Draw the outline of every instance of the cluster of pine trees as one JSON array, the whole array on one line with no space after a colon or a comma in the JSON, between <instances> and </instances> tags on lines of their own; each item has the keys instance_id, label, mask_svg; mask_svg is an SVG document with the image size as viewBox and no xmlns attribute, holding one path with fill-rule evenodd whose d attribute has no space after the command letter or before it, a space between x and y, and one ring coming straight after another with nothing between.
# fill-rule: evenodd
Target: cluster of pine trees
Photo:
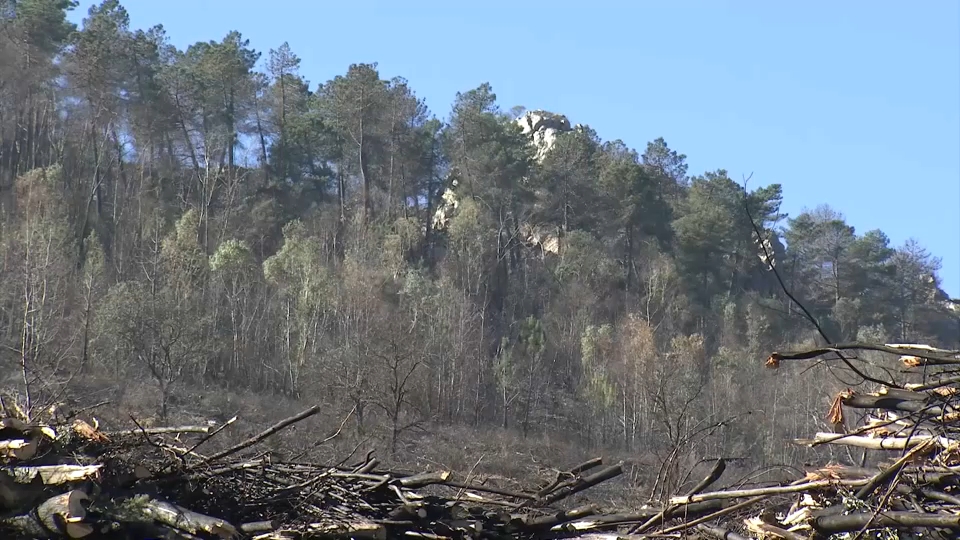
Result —
<instances>
[{"instance_id":1,"label":"cluster of pine trees","mask_svg":"<svg viewBox=\"0 0 960 540\"><path fill-rule=\"evenodd\" d=\"M618 141L604 141L587 126L561 133L543 158L516 122L517 111L502 111L489 84L458 94L443 120L435 116L402 78L383 80L375 65L356 64L322 84L310 85L299 71L299 57L285 44L262 55L237 32L181 50L169 44L161 27L135 30L118 0L105 0L90 10L79 29L67 21L71 0L0 0L0 342L0 359L19 384L79 370L115 381L150 379L159 387L164 415L170 397L192 384L315 397L357 413L357 430L386 429L395 442L416 422L504 427L522 434L550 431L591 443L663 452L689 442L706 418L725 426L698 450L778 458L756 436L805 434L823 415L823 387L763 383L762 361L769 352L811 342L816 333L787 297L759 250L752 219L764 232L777 272L835 342L862 339L956 345L958 320L937 283L938 260L913 241L894 247L880 230L859 234L827 205L788 219L780 212L781 188L775 184L748 190L720 170L690 176L684 157L660 138L639 152ZM531 224L556 236L557 250L532 247L523 231ZM447 188L457 195L457 208L441 228L433 221ZM746 410L766 413L746 423L723 423Z\"/></svg>"}]
</instances>

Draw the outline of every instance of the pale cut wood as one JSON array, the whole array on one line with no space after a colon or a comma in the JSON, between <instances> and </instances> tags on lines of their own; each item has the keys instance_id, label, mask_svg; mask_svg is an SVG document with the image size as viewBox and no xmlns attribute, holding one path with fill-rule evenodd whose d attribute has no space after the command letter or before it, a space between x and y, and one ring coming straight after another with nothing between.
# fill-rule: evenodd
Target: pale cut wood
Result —
<instances>
[{"instance_id":1,"label":"pale cut wood","mask_svg":"<svg viewBox=\"0 0 960 540\"><path fill-rule=\"evenodd\" d=\"M72 426L74 433L88 440L100 442L109 442L109 437L99 430L98 424L95 420L95 425L92 425L80 419L75 419Z\"/></svg>"},{"instance_id":2,"label":"pale cut wood","mask_svg":"<svg viewBox=\"0 0 960 540\"><path fill-rule=\"evenodd\" d=\"M140 510L142 514L170 527L193 534L205 533L215 535L226 540L234 537L238 532L234 526L224 520L200 514L167 502L153 499L149 499Z\"/></svg>"},{"instance_id":3,"label":"pale cut wood","mask_svg":"<svg viewBox=\"0 0 960 540\"><path fill-rule=\"evenodd\" d=\"M55 485L96 478L103 464L95 465L58 465L22 467L15 467L10 470L18 483L29 483L39 477L45 485Z\"/></svg>"},{"instance_id":4,"label":"pale cut wood","mask_svg":"<svg viewBox=\"0 0 960 540\"><path fill-rule=\"evenodd\" d=\"M796 443L811 446L822 444L831 444L851 446L874 450L902 450L914 447L934 439L941 447L946 448L959 442L945 437L934 437L930 435L917 435L909 438L905 437L874 437L858 436L824 432L818 432L812 440L801 439L795 440Z\"/></svg>"},{"instance_id":5,"label":"pale cut wood","mask_svg":"<svg viewBox=\"0 0 960 540\"><path fill-rule=\"evenodd\" d=\"M381 524L360 521L351 523L320 523L312 524L307 528L310 533L322 535L328 538L360 538L370 540L386 540L387 536L387 530L385 526Z\"/></svg>"},{"instance_id":6,"label":"pale cut wood","mask_svg":"<svg viewBox=\"0 0 960 540\"><path fill-rule=\"evenodd\" d=\"M787 530L765 522L757 517L744 519L744 523L749 531L761 537L769 536L773 538L788 540L808 540L805 536Z\"/></svg>"},{"instance_id":7,"label":"pale cut wood","mask_svg":"<svg viewBox=\"0 0 960 540\"><path fill-rule=\"evenodd\" d=\"M150 435L188 433L208 433L211 427L207 426L188 425L190 426L182 426L146 427L142 429L131 429L100 432L109 437L124 436L133 436L145 434Z\"/></svg>"},{"instance_id":8,"label":"pale cut wood","mask_svg":"<svg viewBox=\"0 0 960 540\"><path fill-rule=\"evenodd\" d=\"M0 441L0 455L9 459L24 460L28 460L35 456L37 451L39 442L35 437L29 440L21 439L16 439Z\"/></svg>"},{"instance_id":9,"label":"pale cut wood","mask_svg":"<svg viewBox=\"0 0 960 540\"><path fill-rule=\"evenodd\" d=\"M862 486L868 483L870 479L860 479L856 480L823 480L791 485L749 489L709 492L687 496L672 497L669 502L673 505L683 505L701 501L720 499L746 498L782 494L798 493L816 489L826 488L839 486L854 487Z\"/></svg>"}]
</instances>

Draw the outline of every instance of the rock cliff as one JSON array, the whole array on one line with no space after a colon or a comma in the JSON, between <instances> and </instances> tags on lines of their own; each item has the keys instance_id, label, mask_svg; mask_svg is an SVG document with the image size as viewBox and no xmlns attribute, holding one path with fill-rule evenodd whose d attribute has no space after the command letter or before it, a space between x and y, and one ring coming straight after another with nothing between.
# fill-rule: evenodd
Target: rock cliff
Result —
<instances>
[{"instance_id":1,"label":"rock cliff","mask_svg":"<svg viewBox=\"0 0 960 540\"><path fill-rule=\"evenodd\" d=\"M566 116L542 110L532 110L515 119L523 133L530 138L530 143L536 150L535 158L540 163L553 147L560 134L578 129L579 125L572 127ZM538 249L541 254L559 252L559 240L555 230L541 225L522 223L520 229L520 235L527 246ZM458 208L458 198L456 193L457 181L452 180L444 192L440 203L434 214L432 224L434 230L444 231Z\"/></svg>"},{"instance_id":2,"label":"rock cliff","mask_svg":"<svg viewBox=\"0 0 960 540\"><path fill-rule=\"evenodd\" d=\"M536 149L536 159L541 162L554 144L559 134L573 130L569 121L565 116L542 110L536 110L527 112L516 120L523 132L531 138L531 142Z\"/></svg>"}]
</instances>

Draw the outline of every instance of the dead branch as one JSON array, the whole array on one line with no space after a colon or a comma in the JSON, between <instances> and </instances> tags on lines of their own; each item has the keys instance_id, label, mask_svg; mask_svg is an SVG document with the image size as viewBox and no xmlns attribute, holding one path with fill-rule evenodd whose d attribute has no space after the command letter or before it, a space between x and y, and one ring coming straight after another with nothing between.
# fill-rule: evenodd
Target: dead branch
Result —
<instances>
[{"instance_id":1,"label":"dead branch","mask_svg":"<svg viewBox=\"0 0 960 540\"><path fill-rule=\"evenodd\" d=\"M206 458L201 464L209 463L226 457L243 450L258 443L289 426L301 421L314 415L320 411L320 406L316 405L298 414L283 420L265 430L261 433L231 447Z\"/></svg>"}]
</instances>

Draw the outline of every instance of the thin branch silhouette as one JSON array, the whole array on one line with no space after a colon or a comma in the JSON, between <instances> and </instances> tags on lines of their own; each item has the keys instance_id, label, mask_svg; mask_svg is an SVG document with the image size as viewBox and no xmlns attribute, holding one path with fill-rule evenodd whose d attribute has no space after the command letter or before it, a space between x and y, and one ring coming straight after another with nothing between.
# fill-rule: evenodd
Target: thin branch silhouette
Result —
<instances>
[{"instance_id":1,"label":"thin branch silhouette","mask_svg":"<svg viewBox=\"0 0 960 540\"><path fill-rule=\"evenodd\" d=\"M747 185L752 176L752 172L743 182L743 197L744 209L754 232L757 236L758 242L768 266L775 276L781 288L785 294L803 313L805 317L813 326L821 337L829 344L835 343L827 334L816 318L795 296L788 288L776 267L775 260L764 243L764 236L750 209L750 199L747 189ZM851 371L864 380L894 388L903 388L903 386L893 381L886 381L870 376L859 369L842 353L838 349L831 350Z\"/></svg>"}]
</instances>

